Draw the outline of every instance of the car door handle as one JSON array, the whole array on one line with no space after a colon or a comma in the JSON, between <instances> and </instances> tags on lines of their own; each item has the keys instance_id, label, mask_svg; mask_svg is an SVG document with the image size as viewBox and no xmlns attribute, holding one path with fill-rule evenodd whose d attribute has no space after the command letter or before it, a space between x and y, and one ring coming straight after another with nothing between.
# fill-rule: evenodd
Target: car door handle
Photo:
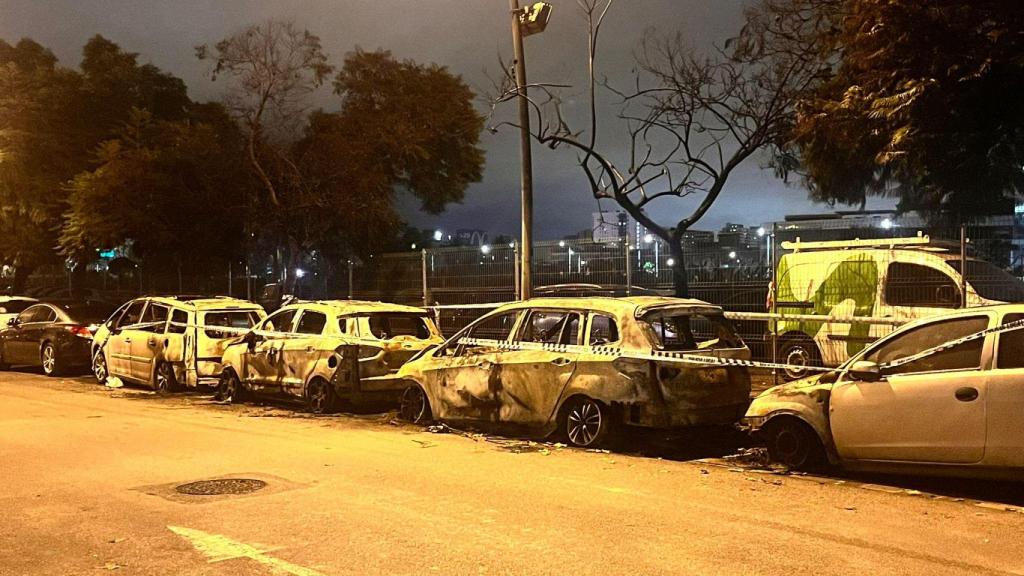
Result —
<instances>
[{"instance_id":1,"label":"car door handle","mask_svg":"<svg viewBox=\"0 0 1024 576\"><path fill-rule=\"evenodd\" d=\"M305 351L308 352L313 352L314 350L314 346L310 345L305 347Z\"/></svg>"},{"instance_id":2,"label":"car door handle","mask_svg":"<svg viewBox=\"0 0 1024 576\"><path fill-rule=\"evenodd\" d=\"M155 347L157 343L155 338L150 338L147 342L148 346L153 347Z\"/></svg>"},{"instance_id":3,"label":"car door handle","mask_svg":"<svg viewBox=\"0 0 1024 576\"><path fill-rule=\"evenodd\" d=\"M482 362L478 364L477 363L476 367L483 370L488 370L491 368L491 364L488 362Z\"/></svg>"},{"instance_id":4,"label":"car door handle","mask_svg":"<svg viewBox=\"0 0 1024 576\"><path fill-rule=\"evenodd\" d=\"M125 343L131 343L131 339L130 338L126 338L122 341Z\"/></svg>"},{"instance_id":5,"label":"car door handle","mask_svg":"<svg viewBox=\"0 0 1024 576\"><path fill-rule=\"evenodd\" d=\"M965 402L970 402L978 398L979 392L976 388L970 387L962 387L957 389L955 393L955 397L960 401Z\"/></svg>"},{"instance_id":6,"label":"car door handle","mask_svg":"<svg viewBox=\"0 0 1024 576\"><path fill-rule=\"evenodd\" d=\"M564 366L570 363L571 361L569 358L560 357L550 361L550 363L556 366Z\"/></svg>"}]
</instances>

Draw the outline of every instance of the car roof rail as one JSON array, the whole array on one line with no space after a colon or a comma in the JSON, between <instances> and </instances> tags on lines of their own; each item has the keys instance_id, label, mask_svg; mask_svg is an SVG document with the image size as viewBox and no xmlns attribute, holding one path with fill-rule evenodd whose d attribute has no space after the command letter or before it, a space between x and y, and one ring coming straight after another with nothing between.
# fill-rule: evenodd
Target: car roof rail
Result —
<instances>
[{"instance_id":1,"label":"car roof rail","mask_svg":"<svg viewBox=\"0 0 1024 576\"><path fill-rule=\"evenodd\" d=\"M795 241L785 241L781 244L783 249L791 250L795 253L803 251L856 249L870 248L903 249L912 249L945 251L950 248L945 242L933 242L929 236L919 232L917 236L911 237L901 237L845 240L831 241L822 241L802 242L799 236Z\"/></svg>"}]
</instances>

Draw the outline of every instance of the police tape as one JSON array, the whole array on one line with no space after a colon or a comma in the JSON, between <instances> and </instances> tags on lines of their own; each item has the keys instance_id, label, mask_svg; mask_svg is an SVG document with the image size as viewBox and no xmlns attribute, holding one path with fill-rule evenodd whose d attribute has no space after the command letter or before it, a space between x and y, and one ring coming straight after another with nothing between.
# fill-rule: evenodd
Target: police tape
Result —
<instances>
[{"instance_id":1,"label":"police tape","mask_svg":"<svg viewBox=\"0 0 1024 576\"><path fill-rule=\"evenodd\" d=\"M570 354L586 354L609 357L717 366L732 366L779 369L794 369L807 371L830 372L833 368L775 363L697 354L689 352L661 351L663 350L638 351L609 346L594 346L570 345L530 342L516 342L469 338L458 339L459 344L471 346L482 346L502 351L545 351Z\"/></svg>"},{"instance_id":2,"label":"police tape","mask_svg":"<svg viewBox=\"0 0 1024 576\"><path fill-rule=\"evenodd\" d=\"M230 334L234 336L242 336L250 334L269 340L306 339L312 338L325 337L321 334L311 334L292 332L284 332L261 330L253 328L244 328L188 323L169 321L166 325L184 329L193 328L216 333ZM380 346L385 343L381 339L366 338L346 335L341 336L348 343L370 344ZM164 322L145 322L121 327L121 329L147 330L153 328L164 326Z\"/></svg>"},{"instance_id":3,"label":"police tape","mask_svg":"<svg viewBox=\"0 0 1024 576\"><path fill-rule=\"evenodd\" d=\"M533 342L516 342L464 337L458 340L458 344L470 346L482 346L502 351L524 351L533 350L572 354L587 354L608 357L674 362L710 366L734 366L789 370L808 372L831 372L837 368L749 360L683 352L657 350L645 351L630 350L618 347L601 345L597 346L571 345ZM1024 329L1024 320L1019 320L973 333L924 350L910 356L879 365L880 370L895 368L988 336L988 335Z\"/></svg>"}]
</instances>

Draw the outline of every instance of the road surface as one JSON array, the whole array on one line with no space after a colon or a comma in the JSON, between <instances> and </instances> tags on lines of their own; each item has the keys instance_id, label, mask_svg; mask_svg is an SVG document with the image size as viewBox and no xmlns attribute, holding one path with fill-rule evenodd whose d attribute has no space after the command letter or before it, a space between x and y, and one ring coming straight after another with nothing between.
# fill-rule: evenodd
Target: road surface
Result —
<instances>
[{"instance_id":1,"label":"road surface","mask_svg":"<svg viewBox=\"0 0 1024 576\"><path fill-rule=\"evenodd\" d=\"M158 396L140 389L99 387L86 378L51 379L29 372L0 372L0 575L112 574L291 574L301 576L359 574L746 574L1024 574L1024 516L1019 485L932 482L940 497L909 481L778 475L720 460L687 460L701 455L701 446L629 448L660 457L586 451L459 433L438 434L395 422L389 414L310 416L283 406L228 406L197 395ZM174 489L185 483L225 477L261 480L267 486L249 494L191 497Z\"/></svg>"}]
</instances>

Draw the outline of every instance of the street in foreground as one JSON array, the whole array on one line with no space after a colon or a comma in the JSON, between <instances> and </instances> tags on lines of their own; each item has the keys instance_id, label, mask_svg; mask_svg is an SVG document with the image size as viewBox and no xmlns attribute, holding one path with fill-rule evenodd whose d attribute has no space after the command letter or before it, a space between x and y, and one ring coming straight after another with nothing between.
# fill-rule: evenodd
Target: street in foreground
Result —
<instances>
[{"instance_id":1,"label":"street in foreground","mask_svg":"<svg viewBox=\"0 0 1024 576\"><path fill-rule=\"evenodd\" d=\"M90 378L51 379L29 372L0 372L0 575L45 574L409 574L1024 574L1023 497L1019 486L993 483L850 478L782 475L720 459L701 459L700 447L671 449L654 442L637 448L648 456L576 450L469 434L434 434L381 414L316 417L279 406L222 405L197 395L160 396L140 389L97 387ZM224 477L265 482L265 486L249 494L191 495L181 484ZM233 492L258 486L261 482L231 482Z\"/></svg>"}]
</instances>

